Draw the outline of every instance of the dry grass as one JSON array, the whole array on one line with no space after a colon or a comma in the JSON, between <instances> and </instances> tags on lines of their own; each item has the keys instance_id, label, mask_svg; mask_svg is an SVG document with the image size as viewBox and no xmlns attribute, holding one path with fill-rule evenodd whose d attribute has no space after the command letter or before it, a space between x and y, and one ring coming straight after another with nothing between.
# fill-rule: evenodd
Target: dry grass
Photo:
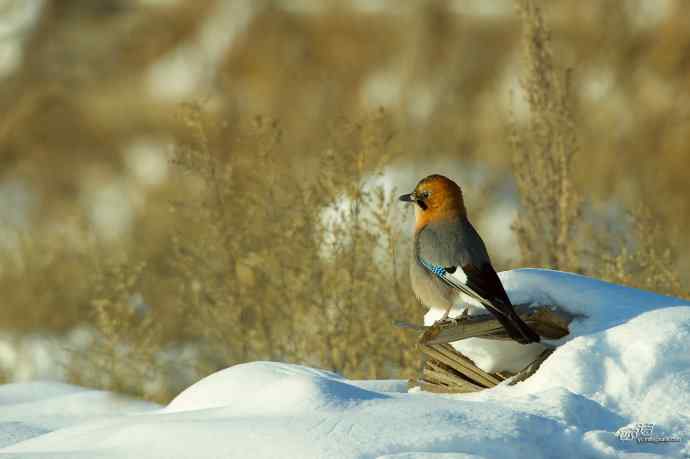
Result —
<instances>
[{"instance_id":1,"label":"dry grass","mask_svg":"<svg viewBox=\"0 0 690 459\"><path fill-rule=\"evenodd\" d=\"M245 164L231 153L223 155L211 148L214 127L210 125L200 104L188 104L180 112L190 132L176 153L174 162L180 173L180 183L193 183L194 194L187 192L173 203L177 224L172 236L166 276L174 279L175 294L162 311L140 305L146 287L141 280L148 267L125 261L100 267L94 280L93 323L96 333L87 353L77 354L70 368L72 381L160 400L167 399L191 381L179 377L179 366L189 366L195 379L221 368L251 360L280 360L330 369L357 378L410 377L416 365L415 338L391 325L396 318L420 322L422 310L407 287L407 250L401 240L399 213L394 213L394 194L367 183L371 178L370 158L386 158L385 148L391 136L386 127L386 113L378 112L359 123L346 124L320 160L319 176L307 182L276 168L271 159L281 152L281 128L275 121L256 119L250 136L257 160ZM194 348L194 361L162 359L175 346Z\"/></svg>"},{"instance_id":2,"label":"dry grass","mask_svg":"<svg viewBox=\"0 0 690 459\"><path fill-rule=\"evenodd\" d=\"M147 265L143 262L136 264L126 259L115 261L113 256L112 260L99 263L91 280L94 289L91 313L94 330L91 341L84 350L74 350L67 369L68 378L75 383L153 399L161 400L173 395L165 392L166 387L155 386L153 391L150 384L161 370L157 364L157 353L160 349L159 325L149 313L148 308L138 292L142 274Z\"/></svg>"},{"instance_id":3,"label":"dry grass","mask_svg":"<svg viewBox=\"0 0 690 459\"><path fill-rule=\"evenodd\" d=\"M515 2L523 24L523 68L524 74L521 85L529 107L528 121L525 126L520 125L513 114L511 125L511 142L514 152L514 171L521 202L520 212L514 225L524 264L570 271L580 271L575 240L581 221L581 199L574 184L573 164L579 150L571 106L571 83L568 71L562 71L554 61L550 35L540 11L532 0Z\"/></svg>"},{"instance_id":4,"label":"dry grass","mask_svg":"<svg viewBox=\"0 0 690 459\"><path fill-rule=\"evenodd\" d=\"M594 251L586 254L591 257L592 274L611 281L678 297L690 298L690 290L683 282L678 271L677 251L669 240L664 225L650 207L641 204L628 213L625 223L630 230L624 233L614 230L602 230L598 238L592 238Z\"/></svg>"},{"instance_id":5,"label":"dry grass","mask_svg":"<svg viewBox=\"0 0 690 459\"><path fill-rule=\"evenodd\" d=\"M599 223L606 220L590 210L590 219L585 219L582 193L576 187L574 174L575 160L582 161L573 113L571 70L561 70L554 60L551 33L545 24L542 12L534 0L518 0L516 5L523 22L524 75L521 84L529 109L526 125L521 125L513 114L511 120L511 142L514 154L514 171L521 201L520 211L513 227L522 252L522 264L584 273L611 281L668 294L689 297L679 272L668 223L664 224L658 210L640 203L636 204L626 221L616 221L617 229L605 228Z\"/></svg>"},{"instance_id":6,"label":"dry grass","mask_svg":"<svg viewBox=\"0 0 690 459\"><path fill-rule=\"evenodd\" d=\"M328 149L320 160L320 174L313 180L301 180L296 173L286 174L271 162L280 152L281 129L277 123L258 119L254 135L257 160L245 165L230 154L223 160L207 146L208 131L197 108L186 113L189 127L197 132L197 141L184 147L178 156L178 164L203 184L194 200L180 201L175 210L182 219L195 222L193 235L181 230L176 234L174 268L185 278L181 288L181 307L189 307L189 317L194 317L194 333L207 338L207 368L212 369L243 361L265 359L301 362L328 368L358 377L382 377L410 367L410 353L400 352L385 335L397 335L390 324L394 318L421 312L407 296L391 297L392 288L403 283L402 273L395 269L395 260L390 251L398 236L390 219L392 199L380 189L371 189L364 183L370 172L363 168L370 158L385 157L385 114L344 129L338 150Z\"/></svg>"}]
</instances>

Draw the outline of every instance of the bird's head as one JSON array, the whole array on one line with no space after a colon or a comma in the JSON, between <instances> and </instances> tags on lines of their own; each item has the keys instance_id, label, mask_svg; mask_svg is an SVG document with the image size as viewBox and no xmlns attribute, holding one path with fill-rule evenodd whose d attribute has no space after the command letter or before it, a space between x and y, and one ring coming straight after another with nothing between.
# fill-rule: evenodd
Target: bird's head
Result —
<instances>
[{"instance_id":1,"label":"bird's head","mask_svg":"<svg viewBox=\"0 0 690 459\"><path fill-rule=\"evenodd\" d=\"M398 197L402 201L415 203L416 227L419 228L431 221L452 218L456 218L465 215L465 208L461 189L455 182L444 176L435 174L424 178L417 184L413 192Z\"/></svg>"}]
</instances>

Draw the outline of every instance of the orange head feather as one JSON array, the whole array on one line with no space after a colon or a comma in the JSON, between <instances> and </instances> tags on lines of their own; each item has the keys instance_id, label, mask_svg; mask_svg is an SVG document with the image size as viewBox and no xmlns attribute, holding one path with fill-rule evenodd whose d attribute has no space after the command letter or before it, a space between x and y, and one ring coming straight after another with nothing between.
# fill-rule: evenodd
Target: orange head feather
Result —
<instances>
[{"instance_id":1,"label":"orange head feather","mask_svg":"<svg viewBox=\"0 0 690 459\"><path fill-rule=\"evenodd\" d=\"M402 200L413 201L416 203L416 218L415 229L418 230L430 222L452 218L457 218L466 216L466 212L461 189L455 182L444 176L435 174L424 178L417 185L413 193L401 197Z\"/></svg>"}]
</instances>

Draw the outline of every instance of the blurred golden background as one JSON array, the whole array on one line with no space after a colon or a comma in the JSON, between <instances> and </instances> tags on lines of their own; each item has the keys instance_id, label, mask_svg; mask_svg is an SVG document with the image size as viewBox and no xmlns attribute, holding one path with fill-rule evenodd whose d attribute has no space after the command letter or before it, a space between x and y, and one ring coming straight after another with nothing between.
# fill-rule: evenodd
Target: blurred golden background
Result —
<instances>
[{"instance_id":1,"label":"blurred golden background","mask_svg":"<svg viewBox=\"0 0 690 459\"><path fill-rule=\"evenodd\" d=\"M343 372L350 377L405 377L415 370L414 337L391 326L392 320L420 321L424 312L406 285L410 216L393 198L430 172L452 176L463 186L471 217L484 237L498 269L532 265L569 270L671 294L688 296L690 201L687 173L690 155L690 19L683 0L530 1L492 0L1 0L0 5L0 305L0 381L53 377L164 401L209 371L243 361L265 359L297 362Z\"/></svg>"}]
</instances>

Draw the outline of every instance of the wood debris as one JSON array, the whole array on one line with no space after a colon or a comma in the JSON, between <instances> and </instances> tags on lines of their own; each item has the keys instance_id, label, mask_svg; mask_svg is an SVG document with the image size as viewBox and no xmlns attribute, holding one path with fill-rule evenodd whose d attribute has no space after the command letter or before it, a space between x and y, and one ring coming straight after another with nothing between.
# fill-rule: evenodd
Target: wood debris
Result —
<instances>
[{"instance_id":1,"label":"wood debris","mask_svg":"<svg viewBox=\"0 0 690 459\"><path fill-rule=\"evenodd\" d=\"M397 326L422 332L418 344L423 360L421 372L418 378L409 381L410 387L419 387L424 391L439 393L461 393L474 392L493 387L509 378L511 385L529 378L551 354L556 348L547 348L532 362L516 374L505 372L489 373L476 366L474 362L452 347L449 343L473 337L500 340L511 339L494 316L487 314L470 316L464 315L459 318L438 323L426 327L397 322ZM559 308L548 306L529 307L524 305L515 307L516 313L544 339L560 339L569 333L569 325L575 316Z\"/></svg>"}]
</instances>

